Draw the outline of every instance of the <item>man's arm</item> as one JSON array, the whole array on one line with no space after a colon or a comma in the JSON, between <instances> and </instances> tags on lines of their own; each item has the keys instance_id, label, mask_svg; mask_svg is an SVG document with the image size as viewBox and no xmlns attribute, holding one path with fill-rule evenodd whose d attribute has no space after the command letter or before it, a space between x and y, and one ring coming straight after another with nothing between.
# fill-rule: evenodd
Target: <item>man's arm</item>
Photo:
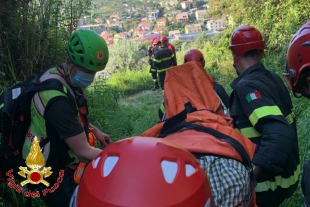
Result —
<instances>
[{"instance_id":1,"label":"man's arm","mask_svg":"<svg viewBox=\"0 0 310 207\"><path fill-rule=\"evenodd\" d=\"M253 161L254 164L260 167L268 170L276 174L282 171L285 164L296 144L295 142L296 138L296 133L293 128L289 125L281 111L272 98L267 92L258 87L258 85L244 81L243 84L238 84L236 91L238 98L245 113L255 130L261 134L261 137L258 149L254 156Z\"/></svg>"},{"instance_id":2,"label":"man's arm","mask_svg":"<svg viewBox=\"0 0 310 207\"><path fill-rule=\"evenodd\" d=\"M46 109L45 116L46 121L53 127L59 136L69 147L78 158L81 162L89 162L97 156L101 151L101 149L91 147L87 140L86 134L83 127L78 118L70 101L67 97L63 96L64 97L58 97L51 100L48 105ZM105 138L102 138L97 130L93 129L97 133L94 133L98 138L102 145L104 148L108 143L104 142Z\"/></svg>"},{"instance_id":3,"label":"man's arm","mask_svg":"<svg viewBox=\"0 0 310 207\"><path fill-rule=\"evenodd\" d=\"M96 148L90 146L87 140L86 134L84 132L75 136L69 137L64 140L69 147L78 158L81 162L89 163L90 162L103 150Z\"/></svg>"}]
</instances>

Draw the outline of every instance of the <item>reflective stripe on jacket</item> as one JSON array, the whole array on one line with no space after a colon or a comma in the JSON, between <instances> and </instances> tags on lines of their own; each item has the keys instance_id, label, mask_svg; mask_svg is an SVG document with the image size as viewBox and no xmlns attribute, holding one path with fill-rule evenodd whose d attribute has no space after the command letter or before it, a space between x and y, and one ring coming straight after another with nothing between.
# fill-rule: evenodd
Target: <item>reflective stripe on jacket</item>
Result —
<instances>
[{"instance_id":1,"label":"reflective stripe on jacket","mask_svg":"<svg viewBox=\"0 0 310 207\"><path fill-rule=\"evenodd\" d=\"M296 122L292 111L293 107L288 91L282 81L276 74L269 71L260 63L258 63L245 70L242 74L231 83L233 92L230 98L230 114L234 119L236 128L245 136L258 145L259 147L253 158L253 163L263 169L257 179L258 183L255 189L257 193L269 191L267 200L277 199L277 196L282 197L290 197L296 189L300 173L299 149L297 137Z\"/></svg>"},{"instance_id":2,"label":"reflective stripe on jacket","mask_svg":"<svg viewBox=\"0 0 310 207\"><path fill-rule=\"evenodd\" d=\"M160 73L160 72L164 72L169 68L176 65L173 52L170 49L166 48L162 48L155 52L155 54L153 60L154 67L157 68L157 72Z\"/></svg>"}]
</instances>

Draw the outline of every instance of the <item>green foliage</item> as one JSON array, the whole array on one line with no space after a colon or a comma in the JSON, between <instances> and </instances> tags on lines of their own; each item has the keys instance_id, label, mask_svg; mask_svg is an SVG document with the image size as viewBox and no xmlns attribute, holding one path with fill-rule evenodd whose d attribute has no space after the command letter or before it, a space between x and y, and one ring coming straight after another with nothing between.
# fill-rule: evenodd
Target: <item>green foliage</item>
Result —
<instances>
[{"instance_id":1,"label":"green foliage","mask_svg":"<svg viewBox=\"0 0 310 207\"><path fill-rule=\"evenodd\" d=\"M157 110L163 99L162 93L147 91L152 85L152 80L148 71L144 70L145 71L131 71L119 72L115 74L108 80L97 80L86 92L89 103L90 115L90 122L96 125L100 129L109 135L114 141L128 137L138 135L152 126L155 125L158 119ZM128 95L133 95L138 93L140 94L128 98ZM138 101L136 100L136 96L140 97Z\"/></svg>"},{"instance_id":2,"label":"green foliage","mask_svg":"<svg viewBox=\"0 0 310 207\"><path fill-rule=\"evenodd\" d=\"M153 84L152 81L151 76L149 72L149 68L148 67L143 70L125 70L119 71L114 74L105 82L113 88L117 88L118 93L121 95L127 96L151 88L152 84Z\"/></svg>"},{"instance_id":3,"label":"green foliage","mask_svg":"<svg viewBox=\"0 0 310 207\"><path fill-rule=\"evenodd\" d=\"M208 37L205 32L202 32L197 38L195 42L194 43L193 45L192 43L192 47L196 49L200 49L199 50L203 49L204 45L204 43L208 41Z\"/></svg>"},{"instance_id":4,"label":"green foliage","mask_svg":"<svg viewBox=\"0 0 310 207\"><path fill-rule=\"evenodd\" d=\"M77 21L83 13L90 5L90 0L49 0L47 1L4 1L0 2L0 7L8 9L7 11L3 11L7 16L1 19L0 25L2 25L0 35L0 44L1 50L0 63L0 71L5 73L9 80L13 80L12 82L19 80L24 80L32 74L40 71L50 65L55 63L64 52L64 42L76 27Z\"/></svg>"},{"instance_id":5,"label":"green foliage","mask_svg":"<svg viewBox=\"0 0 310 207\"><path fill-rule=\"evenodd\" d=\"M144 51L139 50L139 45L135 44L130 41L121 39L115 44L113 48L109 49L110 56L109 57L109 61L107 65L106 71L110 73L115 73L116 71L137 70L133 68L141 68L145 67L146 63L146 59L140 59L145 55Z\"/></svg>"},{"instance_id":6,"label":"green foliage","mask_svg":"<svg viewBox=\"0 0 310 207\"><path fill-rule=\"evenodd\" d=\"M138 18L130 18L132 19L127 19L123 21L123 26L125 31L128 31L135 28L139 23L140 22Z\"/></svg>"},{"instance_id":7,"label":"green foliage","mask_svg":"<svg viewBox=\"0 0 310 207\"><path fill-rule=\"evenodd\" d=\"M183 40L174 40L170 42L172 43L170 44L173 44L176 50L177 51L181 51L182 50L182 46L184 42Z\"/></svg>"}]
</instances>

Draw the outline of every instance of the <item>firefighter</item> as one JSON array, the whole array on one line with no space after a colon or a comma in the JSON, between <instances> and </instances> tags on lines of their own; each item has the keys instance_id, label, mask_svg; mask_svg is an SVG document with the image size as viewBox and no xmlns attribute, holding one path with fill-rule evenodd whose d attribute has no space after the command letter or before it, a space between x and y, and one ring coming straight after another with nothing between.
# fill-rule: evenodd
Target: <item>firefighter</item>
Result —
<instances>
[{"instance_id":1,"label":"firefighter","mask_svg":"<svg viewBox=\"0 0 310 207\"><path fill-rule=\"evenodd\" d=\"M254 175L257 181L257 185L255 188L257 195L257 205L260 207L277 207L287 198L291 197L298 185L300 170L299 152L295 117L292 111L293 107L288 91L280 77L274 73L267 70L261 62L264 53L265 43L260 32L255 28L251 26L240 26L234 30L230 38L229 48L232 54L234 67L238 76L230 85L233 90L230 99L229 106L231 115L234 120L235 127L245 136L251 139L258 147L253 159L254 169Z\"/></svg>"},{"instance_id":2,"label":"firefighter","mask_svg":"<svg viewBox=\"0 0 310 207\"><path fill-rule=\"evenodd\" d=\"M164 90L164 83L166 71L169 67L176 66L176 63L173 52L170 49L163 47L157 51L155 52L153 60L154 67L157 69L158 77L158 81L163 92ZM156 46L160 44L161 44L161 42L157 40L155 40L154 43Z\"/></svg>"},{"instance_id":3,"label":"firefighter","mask_svg":"<svg viewBox=\"0 0 310 207\"><path fill-rule=\"evenodd\" d=\"M310 48L310 21L308 21L297 31L290 42L287 53L286 60L286 69L283 74L287 84L293 93L296 98L303 96L310 99L310 87L309 89L310 81L310 54L309 56ZM304 202L306 207L310 207L310 159L304 164L301 185L304 196ZM296 94L302 94L299 96Z\"/></svg>"},{"instance_id":4,"label":"firefighter","mask_svg":"<svg viewBox=\"0 0 310 207\"><path fill-rule=\"evenodd\" d=\"M157 78L157 71L153 64L153 60L155 52L159 49L159 44L155 45L154 42L154 41L158 39L157 38L153 38L151 41L151 46L148 47L149 63L150 67L150 71L149 71L151 74L153 81L154 85L152 89L150 90L154 91L160 88L159 87L159 86Z\"/></svg>"},{"instance_id":5,"label":"firefighter","mask_svg":"<svg viewBox=\"0 0 310 207\"><path fill-rule=\"evenodd\" d=\"M169 42L168 38L166 36L162 36L160 40L162 45L162 47L168 48L169 49L173 52L176 64L177 66L177 61L175 47L170 43Z\"/></svg>"},{"instance_id":6,"label":"firefighter","mask_svg":"<svg viewBox=\"0 0 310 207\"><path fill-rule=\"evenodd\" d=\"M213 88L217 95L220 99L222 104L222 107L226 115L227 113L228 115L227 108L228 110L229 96L226 91L222 85L214 81L214 77L209 75L213 83ZM205 65L205 60L203 55L199 50L195 49L191 49L187 51L184 57L184 63L191 61L198 61L201 65L203 68ZM162 121L166 119L164 102L162 103L158 110L159 119Z\"/></svg>"},{"instance_id":7,"label":"firefighter","mask_svg":"<svg viewBox=\"0 0 310 207\"><path fill-rule=\"evenodd\" d=\"M205 60L203 55L200 50L194 49L192 49L187 51L184 57L184 63L191 61L196 61L200 62L203 67L205 67ZM213 80L214 86L214 90L221 100L225 109L228 108L229 98L229 97L226 91L223 86L215 81L214 80L213 76L208 76Z\"/></svg>"}]
</instances>

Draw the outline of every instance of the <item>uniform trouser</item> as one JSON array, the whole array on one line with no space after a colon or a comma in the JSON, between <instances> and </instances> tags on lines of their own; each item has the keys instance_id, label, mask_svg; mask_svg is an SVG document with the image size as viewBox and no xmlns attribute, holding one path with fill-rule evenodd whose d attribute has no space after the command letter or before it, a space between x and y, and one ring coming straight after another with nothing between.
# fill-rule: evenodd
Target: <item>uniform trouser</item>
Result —
<instances>
[{"instance_id":1,"label":"uniform trouser","mask_svg":"<svg viewBox=\"0 0 310 207\"><path fill-rule=\"evenodd\" d=\"M157 70L151 67L150 68L149 72L150 72L153 79L154 81L156 79L157 81Z\"/></svg>"},{"instance_id":2,"label":"uniform trouser","mask_svg":"<svg viewBox=\"0 0 310 207\"><path fill-rule=\"evenodd\" d=\"M158 79L161 89L164 90L164 83L166 72L167 71L162 71L164 72L158 72Z\"/></svg>"},{"instance_id":3,"label":"uniform trouser","mask_svg":"<svg viewBox=\"0 0 310 207\"><path fill-rule=\"evenodd\" d=\"M310 207L310 158L304 165L303 169L303 173L301 183L302 191L304 196L304 200L305 206Z\"/></svg>"},{"instance_id":4,"label":"uniform trouser","mask_svg":"<svg viewBox=\"0 0 310 207\"><path fill-rule=\"evenodd\" d=\"M56 182L57 184L57 178L60 182L59 177L60 177L58 173L54 174L44 180L47 180L50 184L49 188L41 184L39 190L41 195L40 196L48 207L68 207L70 203L71 196L72 196L77 185L74 181L73 174L74 176L74 170L73 170L69 168L65 168L63 174L62 181L54 192L47 192L44 190L52 187ZM46 194L47 195L43 195L42 192L46 192Z\"/></svg>"},{"instance_id":5,"label":"uniform trouser","mask_svg":"<svg viewBox=\"0 0 310 207\"><path fill-rule=\"evenodd\" d=\"M279 207L283 201L291 196L296 189L298 185L298 180L295 184L290 187L291 188L293 188L289 190L284 188L278 188L274 191L271 190L262 192L256 192L256 202L258 207Z\"/></svg>"},{"instance_id":6,"label":"uniform trouser","mask_svg":"<svg viewBox=\"0 0 310 207\"><path fill-rule=\"evenodd\" d=\"M150 72L154 83L154 87L158 88L159 86L158 87L158 82L157 78L158 80L157 74L157 70L151 67L150 66L150 71L148 72Z\"/></svg>"}]
</instances>

